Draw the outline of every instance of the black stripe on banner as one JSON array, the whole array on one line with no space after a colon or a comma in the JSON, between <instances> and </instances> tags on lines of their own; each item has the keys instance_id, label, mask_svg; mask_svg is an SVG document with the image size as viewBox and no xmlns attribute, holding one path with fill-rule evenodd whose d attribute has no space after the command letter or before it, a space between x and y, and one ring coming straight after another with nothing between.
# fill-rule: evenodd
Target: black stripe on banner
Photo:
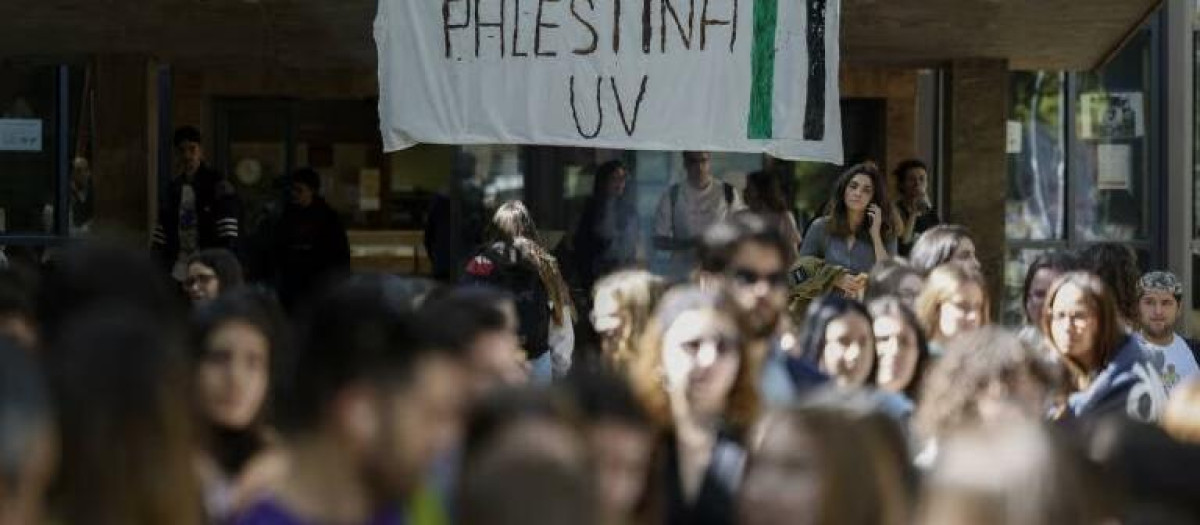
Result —
<instances>
[{"instance_id":1,"label":"black stripe on banner","mask_svg":"<svg viewBox=\"0 0 1200 525\"><path fill-rule=\"evenodd\" d=\"M825 136L826 62L826 48L825 44L827 0L807 0L807 43L809 62L807 97L805 106L804 139L810 141L823 141Z\"/></svg>"}]
</instances>

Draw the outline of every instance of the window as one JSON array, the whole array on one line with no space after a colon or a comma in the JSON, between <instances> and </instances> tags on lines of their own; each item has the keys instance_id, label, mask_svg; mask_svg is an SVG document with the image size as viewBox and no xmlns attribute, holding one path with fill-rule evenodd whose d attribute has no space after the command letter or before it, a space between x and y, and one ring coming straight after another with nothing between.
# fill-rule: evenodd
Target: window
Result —
<instances>
[{"instance_id":1,"label":"window","mask_svg":"<svg viewBox=\"0 0 1200 525\"><path fill-rule=\"evenodd\" d=\"M1003 308L999 320L1007 324L1023 324L1025 315L1021 298L1026 269L1035 258L1046 251L1073 249L1099 242L1123 242L1136 250L1142 269L1158 266L1165 258L1161 224L1165 224L1164 183L1157 176L1163 153L1156 140L1161 119L1158 94L1161 82L1158 78L1162 15L1160 11L1112 60L1096 71L1074 73L1053 71L1013 72L1010 78L1010 107L1008 140L1009 176L1006 229L1009 251L1006 267Z\"/></svg>"},{"instance_id":2,"label":"window","mask_svg":"<svg viewBox=\"0 0 1200 525\"><path fill-rule=\"evenodd\" d=\"M4 244L44 245L53 243L65 235L82 233L89 229L94 210L91 177L89 119L81 119L85 88L85 68L65 65L6 61L0 63L0 196L0 238ZM73 163L79 166L71 177Z\"/></svg>"},{"instance_id":3,"label":"window","mask_svg":"<svg viewBox=\"0 0 1200 525\"><path fill-rule=\"evenodd\" d=\"M1064 99L1065 74L1058 72L1015 72L1010 78L1011 90L1008 154L1009 189L1006 206L1006 232L1009 240L1064 240L1065 226L1063 199L1065 187L1065 121L1066 107Z\"/></svg>"}]
</instances>

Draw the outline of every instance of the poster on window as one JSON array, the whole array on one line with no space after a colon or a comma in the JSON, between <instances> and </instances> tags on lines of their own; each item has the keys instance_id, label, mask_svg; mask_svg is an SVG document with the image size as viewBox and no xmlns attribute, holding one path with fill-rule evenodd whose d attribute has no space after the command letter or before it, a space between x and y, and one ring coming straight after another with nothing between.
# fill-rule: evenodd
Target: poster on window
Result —
<instances>
[{"instance_id":1,"label":"poster on window","mask_svg":"<svg viewBox=\"0 0 1200 525\"><path fill-rule=\"evenodd\" d=\"M384 149L391 152L423 142L447 144L535 144L619 149L763 152L786 159L842 163L839 81L840 0L380 0L374 30L378 53L380 93L379 110Z\"/></svg>"},{"instance_id":2,"label":"poster on window","mask_svg":"<svg viewBox=\"0 0 1200 525\"><path fill-rule=\"evenodd\" d=\"M1082 140L1126 140L1139 138L1145 135L1144 100L1143 94L1139 92L1093 92L1080 95L1080 117L1079 133Z\"/></svg>"},{"instance_id":3,"label":"poster on window","mask_svg":"<svg viewBox=\"0 0 1200 525\"><path fill-rule=\"evenodd\" d=\"M1097 149L1097 188L1101 190L1131 190L1133 176L1133 162L1132 147L1127 144L1100 144Z\"/></svg>"},{"instance_id":4,"label":"poster on window","mask_svg":"<svg viewBox=\"0 0 1200 525\"><path fill-rule=\"evenodd\" d=\"M42 120L35 119L0 118L0 151L42 152Z\"/></svg>"}]
</instances>

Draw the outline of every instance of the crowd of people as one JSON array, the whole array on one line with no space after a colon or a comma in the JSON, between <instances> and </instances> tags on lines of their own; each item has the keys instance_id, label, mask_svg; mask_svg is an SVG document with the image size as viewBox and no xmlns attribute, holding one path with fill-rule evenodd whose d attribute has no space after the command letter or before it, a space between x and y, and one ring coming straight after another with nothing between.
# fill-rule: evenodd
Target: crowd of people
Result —
<instances>
[{"instance_id":1,"label":"crowd of people","mask_svg":"<svg viewBox=\"0 0 1200 525\"><path fill-rule=\"evenodd\" d=\"M826 213L802 232L776 194L780 184L759 173L743 195L710 175L708 153L688 152L688 179L669 189L659 204L654 243L688 274L683 280L648 272L622 247L637 230L621 198L629 170L621 164L604 165L574 253L589 247L587 264L556 259L519 200L499 205L478 249L451 281L342 272L321 283L305 281L286 310L272 288L247 277L235 255L219 248L200 250L164 270L147 253L89 243L64 248L36 275L0 275L0 524L368 524L372 525L925 524L1195 523L1200 520L1200 344L1176 333L1183 292L1177 278L1163 271L1140 274L1133 251L1121 245L1096 245L1078 253L1047 253L1028 269L1023 327L1001 327L992 320L993 297L967 228L939 223L925 193L925 166L909 162L896 171L899 200L887 199L887 182L876 165L854 165L838 181Z\"/></svg>"}]
</instances>

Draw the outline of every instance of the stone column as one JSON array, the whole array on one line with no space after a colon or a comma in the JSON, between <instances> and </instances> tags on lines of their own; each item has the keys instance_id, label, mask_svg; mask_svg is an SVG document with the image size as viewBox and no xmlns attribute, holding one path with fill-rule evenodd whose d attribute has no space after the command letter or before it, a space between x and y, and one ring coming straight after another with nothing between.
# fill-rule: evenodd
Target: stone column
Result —
<instances>
[{"instance_id":1,"label":"stone column","mask_svg":"<svg viewBox=\"0 0 1200 525\"><path fill-rule=\"evenodd\" d=\"M968 59L953 61L950 71L946 145L948 151L945 177L946 207L942 215L947 222L966 225L973 233L984 274L988 277L994 312L998 312L1002 302L1006 253L1005 206L1007 187L1006 129L1009 73L1007 61L1000 59Z\"/></svg>"}]
</instances>

